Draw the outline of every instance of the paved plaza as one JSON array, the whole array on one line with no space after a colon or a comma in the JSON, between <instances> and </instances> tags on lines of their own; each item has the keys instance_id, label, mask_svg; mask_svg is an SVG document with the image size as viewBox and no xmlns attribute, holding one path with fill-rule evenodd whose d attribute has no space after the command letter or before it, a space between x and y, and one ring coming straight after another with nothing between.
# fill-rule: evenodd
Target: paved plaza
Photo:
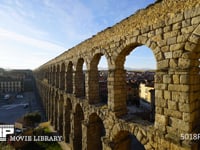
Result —
<instances>
[{"instance_id":1,"label":"paved plaza","mask_svg":"<svg viewBox=\"0 0 200 150\"><path fill-rule=\"evenodd\" d=\"M41 103L37 97L34 92L27 92L23 93L23 98L16 98L16 97L11 100L0 99L0 112L1 110L0 117L0 122L2 123L11 124L15 123L15 121L24 115L30 112L32 112L39 111L42 116L42 120L45 120L44 113Z\"/></svg>"}]
</instances>

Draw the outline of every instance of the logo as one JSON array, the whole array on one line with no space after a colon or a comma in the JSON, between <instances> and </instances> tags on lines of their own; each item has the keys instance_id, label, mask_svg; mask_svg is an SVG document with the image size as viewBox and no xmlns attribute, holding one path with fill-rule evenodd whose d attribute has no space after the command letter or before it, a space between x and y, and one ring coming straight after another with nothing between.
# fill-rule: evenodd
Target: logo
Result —
<instances>
[{"instance_id":1,"label":"logo","mask_svg":"<svg viewBox=\"0 0 200 150\"><path fill-rule=\"evenodd\" d=\"M14 125L0 125L0 141L7 141L7 135L14 134Z\"/></svg>"},{"instance_id":2,"label":"logo","mask_svg":"<svg viewBox=\"0 0 200 150\"><path fill-rule=\"evenodd\" d=\"M63 141L63 137L58 135L43 135L39 136L33 135L29 136L19 135L16 136L15 127L15 125L0 125L0 142L3 141L54 141L58 142Z\"/></svg>"}]
</instances>

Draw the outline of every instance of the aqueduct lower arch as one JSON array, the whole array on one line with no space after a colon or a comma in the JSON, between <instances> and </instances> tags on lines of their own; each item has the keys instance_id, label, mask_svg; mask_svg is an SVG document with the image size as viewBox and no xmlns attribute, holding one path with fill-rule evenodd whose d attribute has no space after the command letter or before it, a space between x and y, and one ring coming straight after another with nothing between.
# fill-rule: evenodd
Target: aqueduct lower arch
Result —
<instances>
[{"instance_id":1,"label":"aqueduct lower arch","mask_svg":"<svg viewBox=\"0 0 200 150\"><path fill-rule=\"evenodd\" d=\"M82 143L82 149L87 149L87 144L91 138L86 138L89 140L79 139L82 137L86 137L91 129L91 120L100 121L97 125L102 125L105 129L105 134L102 134L101 139L102 148L107 150L116 149L116 135L119 133L127 133L125 137L129 134L134 135L146 150L155 149L187 149L194 150L199 148L197 141L193 141L181 139L181 134L200 133L199 129L200 123L200 71L199 67L200 51L200 4L199 0L182 0L178 1L170 0L163 0L150 6L123 20L119 23L101 32L89 39L70 49L54 59L46 63L35 70L35 75L39 91L45 106L47 116L56 130L61 131L61 134L65 137L65 141L71 144L73 149L81 149L74 145ZM157 69L155 77L155 107L156 111L154 124L132 118L125 118L127 111L125 103L123 101L123 85L121 82L121 75L125 70L119 66L121 62L123 66L123 55L128 50L138 45L145 45L152 49L157 61ZM96 94L89 90L89 83L92 83L92 67L91 63L93 59L98 53L106 56L109 70L108 73L108 103L103 105L98 105L98 101L92 99ZM87 67L85 74L85 94L77 96L75 92L77 88L76 81L79 81L78 76L82 71L78 64L83 64L82 60L86 63ZM90 119L93 113L99 119ZM77 133L77 130L81 132L81 136ZM63 125L63 129L58 129L62 127L61 122ZM76 73L79 69L79 74Z\"/></svg>"}]
</instances>

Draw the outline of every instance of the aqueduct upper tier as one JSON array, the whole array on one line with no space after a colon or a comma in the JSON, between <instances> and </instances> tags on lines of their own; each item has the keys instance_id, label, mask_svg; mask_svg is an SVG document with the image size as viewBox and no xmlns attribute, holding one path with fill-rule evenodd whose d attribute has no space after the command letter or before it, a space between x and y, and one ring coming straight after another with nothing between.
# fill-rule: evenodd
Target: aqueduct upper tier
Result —
<instances>
[{"instance_id":1,"label":"aqueduct upper tier","mask_svg":"<svg viewBox=\"0 0 200 150\"><path fill-rule=\"evenodd\" d=\"M187 134L197 135L194 133L200 133L200 70L199 66L200 54L200 0L162 0L155 3L145 9L139 11L115 25L100 32L96 35L86 40L46 63L35 70L35 74L38 88L45 107L47 116L56 130L64 136L65 142L69 143L74 150L87 149L103 149L107 150L130 149L132 139L139 143L142 148L148 150L152 149L193 150L200 148L197 141L193 141L190 139L183 139ZM124 68L124 64L126 56L137 47L142 45L145 45L151 49L156 59L157 64L157 68L155 76L155 121L154 123L139 119L131 115L127 109L125 81L126 72ZM108 100L103 104L99 96L98 73L98 64L101 56L105 56L108 63L108 76L107 80L108 96ZM83 70L84 62L87 69Z\"/></svg>"}]
</instances>

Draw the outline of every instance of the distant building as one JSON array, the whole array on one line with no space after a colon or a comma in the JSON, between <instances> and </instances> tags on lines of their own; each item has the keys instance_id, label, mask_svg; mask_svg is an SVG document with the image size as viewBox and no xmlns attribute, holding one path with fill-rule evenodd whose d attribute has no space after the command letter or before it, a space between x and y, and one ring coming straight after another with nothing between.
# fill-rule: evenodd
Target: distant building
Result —
<instances>
[{"instance_id":1,"label":"distant building","mask_svg":"<svg viewBox=\"0 0 200 150\"><path fill-rule=\"evenodd\" d=\"M129 80L126 82L127 94L127 103L128 103L134 104L138 106L140 105L139 98L140 100L139 95L139 83L137 81L133 80Z\"/></svg>"},{"instance_id":2,"label":"distant building","mask_svg":"<svg viewBox=\"0 0 200 150\"><path fill-rule=\"evenodd\" d=\"M139 94L140 98L145 100L150 103L151 103L151 98L152 94L151 96L151 90L154 90L154 87L151 85L146 84L142 83L141 83L139 87L140 91Z\"/></svg>"},{"instance_id":3,"label":"distant building","mask_svg":"<svg viewBox=\"0 0 200 150\"><path fill-rule=\"evenodd\" d=\"M22 92L24 88L23 87L22 81L17 79L15 79L8 77L0 77L0 91L1 93L10 92Z\"/></svg>"},{"instance_id":4,"label":"distant building","mask_svg":"<svg viewBox=\"0 0 200 150\"><path fill-rule=\"evenodd\" d=\"M0 93L15 92L22 92L27 89L29 89L26 87L32 87L32 71L30 70L6 70L0 69Z\"/></svg>"}]
</instances>

